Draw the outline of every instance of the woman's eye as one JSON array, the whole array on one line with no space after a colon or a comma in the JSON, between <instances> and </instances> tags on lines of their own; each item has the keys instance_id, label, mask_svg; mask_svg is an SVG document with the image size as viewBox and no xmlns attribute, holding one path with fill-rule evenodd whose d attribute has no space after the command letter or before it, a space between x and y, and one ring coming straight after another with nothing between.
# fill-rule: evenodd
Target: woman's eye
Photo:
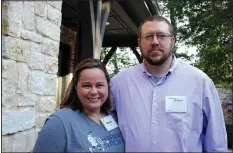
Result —
<instances>
[{"instance_id":1,"label":"woman's eye","mask_svg":"<svg viewBox=\"0 0 233 153\"><path fill-rule=\"evenodd\" d=\"M105 85L102 84L98 84L97 87L101 87Z\"/></svg>"},{"instance_id":2,"label":"woman's eye","mask_svg":"<svg viewBox=\"0 0 233 153\"><path fill-rule=\"evenodd\" d=\"M87 88L91 87L89 86L91 85L82 85L82 87Z\"/></svg>"}]
</instances>

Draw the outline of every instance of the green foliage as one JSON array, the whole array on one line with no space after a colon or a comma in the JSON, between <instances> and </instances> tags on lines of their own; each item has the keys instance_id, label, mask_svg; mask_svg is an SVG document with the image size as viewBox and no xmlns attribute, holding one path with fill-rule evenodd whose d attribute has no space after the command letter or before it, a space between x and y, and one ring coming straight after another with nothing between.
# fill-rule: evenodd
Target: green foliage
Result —
<instances>
[{"instance_id":1,"label":"green foliage","mask_svg":"<svg viewBox=\"0 0 233 153\"><path fill-rule=\"evenodd\" d=\"M220 87L228 89L232 89L233 85L232 86L232 82L228 83L224 82L219 82L221 83L217 83L216 86L219 87Z\"/></svg>"},{"instance_id":2,"label":"green foliage","mask_svg":"<svg viewBox=\"0 0 233 153\"><path fill-rule=\"evenodd\" d=\"M201 69L211 77L216 84L231 86L232 84L232 52L231 54L232 46L232 25L229 23L232 22L232 15L233 9L231 0L158 0L163 17L164 16L170 17L171 22L174 26L177 33L176 40L177 38L177 44L184 44L189 47L196 47L198 54L197 53L198 59L193 65ZM138 62L130 49L121 48L119 52L119 49L111 58L107 66L110 72L111 77L112 76L120 71L125 68L134 65ZM179 48L176 45L174 48L174 52L177 58L182 58L189 61L194 57L189 55L186 53L178 53ZM103 59L109 50L104 48L101 55ZM134 58L132 63L132 57Z\"/></svg>"},{"instance_id":3,"label":"green foliage","mask_svg":"<svg viewBox=\"0 0 233 153\"><path fill-rule=\"evenodd\" d=\"M136 57L133 53L129 48L121 48L123 47L119 48L116 51L112 56L108 62L106 68L107 66L108 72L111 78L116 74L122 70L126 68L128 68L137 64L138 62L138 61ZM101 55L101 60L102 62L110 49L108 48L102 48Z\"/></svg>"},{"instance_id":4,"label":"green foliage","mask_svg":"<svg viewBox=\"0 0 233 153\"><path fill-rule=\"evenodd\" d=\"M232 15L233 9L231 0L160 0L160 3L163 3L162 12L165 14L170 14L170 18L173 25L174 25L177 32L177 39L178 43L183 42L187 45L192 46L196 46L197 48L199 60L194 64L201 69L214 80L215 83L228 83L232 82L232 55L231 51L232 37L232 25L229 23L232 22ZM178 27L178 23L180 24Z\"/></svg>"}]
</instances>

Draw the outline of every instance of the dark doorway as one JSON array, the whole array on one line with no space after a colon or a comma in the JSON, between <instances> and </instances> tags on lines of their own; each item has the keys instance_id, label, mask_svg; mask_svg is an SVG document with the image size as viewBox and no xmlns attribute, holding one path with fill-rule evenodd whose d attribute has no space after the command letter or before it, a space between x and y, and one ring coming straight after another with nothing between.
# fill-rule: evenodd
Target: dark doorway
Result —
<instances>
[{"instance_id":1,"label":"dark doorway","mask_svg":"<svg viewBox=\"0 0 233 153\"><path fill-rule=\"evenodd\" d=\"M71 59L71 46L63 42L60 42L59 52L58 59L58 71L57 75L62 77L70 73Z\"/></svg>"}]
</instances>

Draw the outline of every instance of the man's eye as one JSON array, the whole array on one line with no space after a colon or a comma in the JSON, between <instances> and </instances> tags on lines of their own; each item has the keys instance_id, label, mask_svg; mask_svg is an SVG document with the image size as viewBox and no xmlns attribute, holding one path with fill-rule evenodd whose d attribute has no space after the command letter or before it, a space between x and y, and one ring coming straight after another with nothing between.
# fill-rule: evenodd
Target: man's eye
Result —
<instances>
[{"instance_id":1,"label":"man's eye","mask_svg":"<svg viewBox=\"0 0 233 153\"><path fill-rule=\"evenodd\" d=\"M162 38L168 37L166 35L160 34L158 35L157 36L157 37Z\"/></svg>"},{"instance_id":2,"label":"man's eye","mask_svg":"<svg viewBox=\"0 0 233 153\"><path fill-rule=\"evenodd\" d=\"M153 38L153 35L146 35L145 37L146 39L150 39Z\"/></svg>"}]
</instances>

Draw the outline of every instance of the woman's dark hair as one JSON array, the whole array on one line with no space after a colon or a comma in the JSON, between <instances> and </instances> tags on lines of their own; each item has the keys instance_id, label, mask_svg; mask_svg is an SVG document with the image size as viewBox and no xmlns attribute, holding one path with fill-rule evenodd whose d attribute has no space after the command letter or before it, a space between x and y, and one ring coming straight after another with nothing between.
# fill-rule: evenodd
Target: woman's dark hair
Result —
<instances>
[{"instance_id":1,"label":"woman's dark hair","mask_svg":"<svg viewBox=\"0 0 233 153\"><path fill-rule=\"evenodd\" d=\"M73 77L66 92L63 100L61 104L60 103L60 108L72 108L73 110L77 110L83 111L83 107L77 95L76 87L78 82L79 81L81 72L86 69L98 68L102 70L104 73L107 81L108 87L108 96L106 100L102 106L101 107L101 112L106 113L111 110L111 105L110 88L109 84L110 80L106 67L98 60L89 58L89 59L82 60L76 67L74 72Z\"/></svg>"}]
</instances>

